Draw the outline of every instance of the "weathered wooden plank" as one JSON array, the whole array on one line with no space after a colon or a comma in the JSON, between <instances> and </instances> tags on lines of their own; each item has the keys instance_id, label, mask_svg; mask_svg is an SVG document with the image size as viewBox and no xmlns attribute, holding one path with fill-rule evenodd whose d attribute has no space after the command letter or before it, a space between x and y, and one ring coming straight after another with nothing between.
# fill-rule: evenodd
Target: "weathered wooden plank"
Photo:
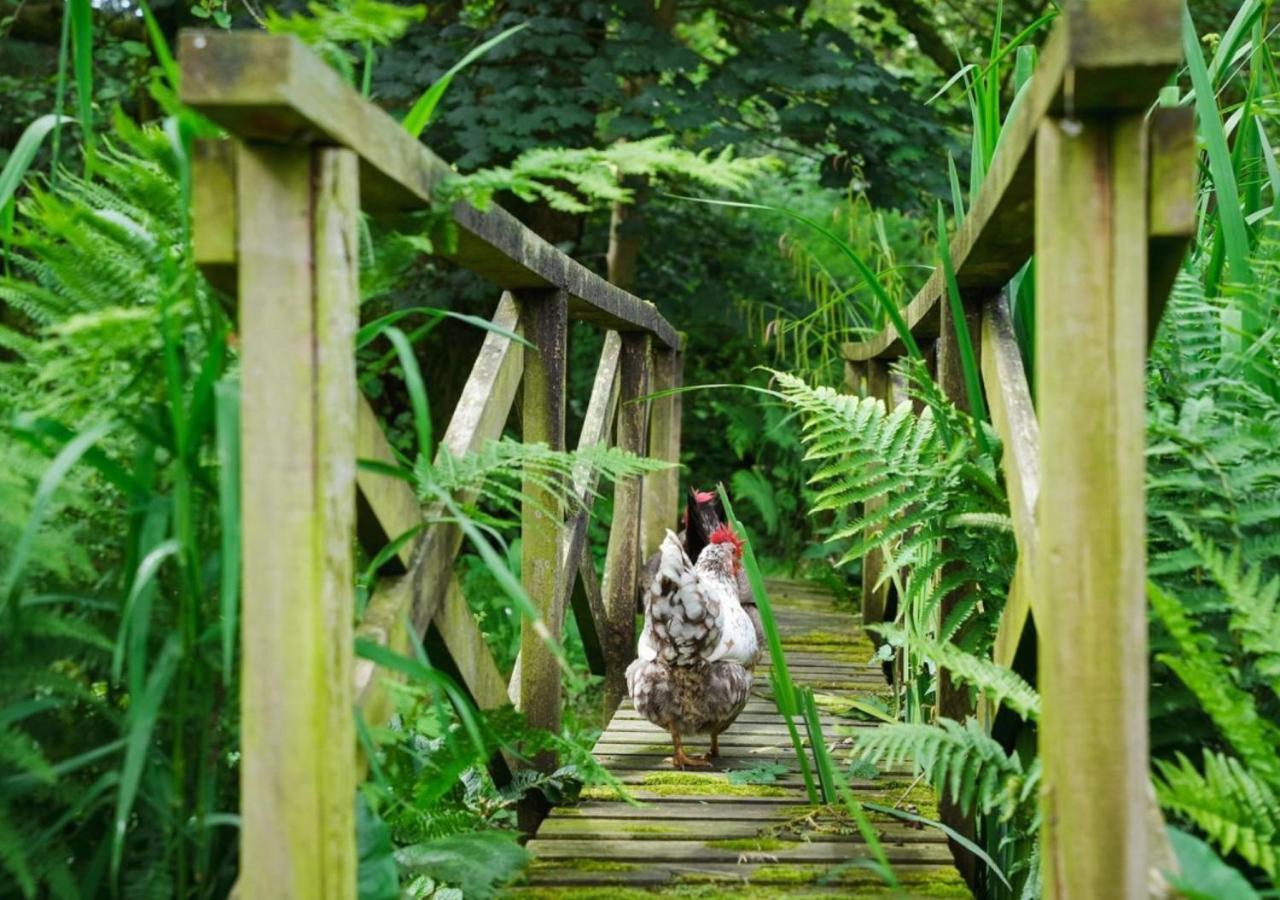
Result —
<instances>
[{"instance_id":1,"label":"weathered wooden plank","mask_svg":"<svg viewBox=\"0 0 1280 900\"><path fill-rule=\"evenodd\" d=\"M986 304L982 324L983 341L981 354L985 392L993 422L1003 444L1002 464L1019 551L1019 557L1011 589L1003 611L993 651L995 660L1006 667L1012 666L1036 591L1034 574L1038 548L1035 511L1040 488L1040 441L1039 430L1012 321L1007 294L1003 293Z\"/></svg>"},{"instance_id":2,"label":"weathered wooden plank","mask_svg":"<svg viewBox=\"0 0 1280 900\"><path fill-rule=\"evenodd\" d=\"M1196 226L1196 205L1198 197L1198 173L1194 110L1189 106L1176 108L1157 108L1149 118L1150 161L1149 170L1149 225L1150 239L1148 255L1148 344L1153 341L1168 298Z\"/></svg>"},{"instance_id":3,"label":"weathered wooden plank","mask_svg":"<svg viewBox=\"0 0 1280 900\"><path fill-rule=\"evenodd\" d=\"M862 621L864 625L880 623L885 620L889 584L877 585L884 567L884 555L880 549L874 548L864 554L861 564L861 603ZM866 396L884 401L891 408L888 363L879 359L869 359L866 363ZM886 498L877 497L866 501L865 507L869 511L884 505Z\"/></svg>"},{"instance_id":4,"label":"weathered wooden plank","mask_svg":"<svg viewBox=\"0 0 1280 900\"><path fill-rule=\"evenodd\" d=\"M243 514L245 599L242 617L241 897L346 897L354 890L355 856L351 800L355 759L351 720L351 535L354 523L355 384L351 351L357 306L355 277L356 173L354 156L342 151L248 147L237 165L241 360L245 390L242 403L243 491L248 498Z\"/></svg>"},{"instance_id":5,"label":"weathered wooden plank","mask_svg":"<svg viewBox=\"0 0 1280 900\"><path fill-rule=\"evenodd\" d=\"M240 139L285 144L335 144L355 150L361 161L362 208L374 214L429 208L433 189L454 170L401 128L387 113L364 99L295 37L252 32L185 31L179 37L179 56L182 67L182 99ZM459 229L455 261L506 288L560 288L576 299L571 314L619 331L648 331L667 347L679 347L679 335L654 307L613 285L552 246L496 204L483 213L461 202L452 210Z\"/></svg>"},{"instance_id":6,"label":"weathered wooden plank","mask_svg":"<svg viewBox=\"0 0 1280 900\"><path fill-rule=\"evenodd\" d=\"M618 818L570 817L549 817L538 831L539 840L593 839L610 840L705 840L709 832L707 811L703 811L701 818L692 820L686 818L662 819L647 815L642 821ZM779 821L763 822L757 817L742 816L732 807L733 819L720 814L715 817L714 830L716 840L761 837L771 826L778 827ZM946 836L934 829L919 829L904 825L881 825L876 828L882 838L904 844L946 844ZM846 823L850 833L823 833L824 840L837 843L864 843L862 836Z\"/></svg>"},{"instance_id":7,"label":"weathered wooden plank","mask_svg":"<svg viewBox=\"0 0 1280 900\"><path fill-rule=\"evenodd\" d=\"M645 475L643 481L644 504L641 543L641 557L646 560L657 551L667 530L679 528L677 522L681 506L679 487L679 460L682 404L680 393L653 399L650 403L650 420L647 455L651 458L670 461L677 466ZM655 348L653 356L653 378L649 390L654 393L682 387L682 354L676 350Z\"/></svg>"},{"instance_id":8,"label":"weathered wooden plank","mask_svg":"<svg viewBox=\"0 0 1280 900\"><path fill-rule=\"evenodd\" d=\"M567 332L567 298L562 291L524 291L517 295L523 335L537 350L526 355L522 387L522 412L523 440L527 443L544 443L554 450L565 449L565 399ZM562 633L564 592L559 535L565 518L558 495L527 476L522 485L521 544L523 586L551 635L558 639ZM560 732L561 674L556 655L527 618L521 631L521 672L519 708L530 725L556 734ZM554 752L545 752L534 761L536 766L550 771L557 766Z\"/></svg>"},{"instance_id":9,"label":"weathered wooden plank","mask_svg":"<svg viewBox=\"0 0 1280 900\"><path fill-rule=\"evenodd\" d=\"M638 476L619 480L614 487L613 519L602 582L602 590L608 622L604 643L607 666L605 681L605 712L608 717L626 694L624 671L635 654L635 618L637 582L642 561L640 555L640 525L643 513L643 481ZM619 400L615 439L617 447L639 454L645 453L648 413L646 403L638 400L648 391L651 352L649 339L643 335L624 335L619 360Z\"/></svg>"},{"instance_id":10,"label":"weathered wooden plank","mask_svg":"<svg viewBox=\"0 0 1280 900\"><path fill-rule=\"evenodd\" d=\"M400 479L362 467L357 467L358 502L357 531L362 545L371 553L376 553L393 540L413 528L420 526L424 521L420 502L411 487ZM387 439L376 414L365 397L360 396L357 405L357 459L395 466L398 460ZM411 561L416 541L409 541L401 546L397 555L400 565L407 568Z\"/></svg>"},{"instance_id":11,"label":"weathered wooden plank","mask_svg":"<svg viewBox=\"0 0 1280 900\"><path fill-rule=\"evenodd\" d=\"M227 293L235 294L237 257L236 236L236 185L234 144L226 140L201 139L194 142L192 153L192 248L195 260L210 283Z\"/></svg>"},{"instance_id":12,"label":"weathered wooden plank","mask_svg":"<svg viewBox=\"0 0 1280 900\"><path fill-rule=\"evenodd\" d=\"M736 864L743 855L751 856L751 848L717 847L713 841L645 840L580 840L568 839L546 840L534 839L527 846L536 856L544 860L604 858L617 862L675 863L698 862L720 862ZM767 861L802 863L835 863L871 858L870 850L856 842L814 841L782 842L782 846L767 845L756 852L776 858ZM891 863L917 863L950 864L950 852L943 844L933 843L884 841L883 850Z\"/></svg>"},{"instance_id":13,"label":"weathered wooden plank","mask_svg":"<svg viewBox=\"0 0 1280 900\"><path fill-rule=\"evenodd\" d=\"M1041 431L1040 560L1037 566L1039 659L1038 669L1043 705L1039 739L1044 768L1043 835L1046 894L1051 897L1138 896L1146 890L1148 851L1146 827L1147 716L1143 447L1147 264L1146 131L1140 116L1045 122L1039 131L1036 226L1037 364L1054 376L1038 382L1038 408Z\"/></svg>"},{"instance_id":14,"label":"weathered wooden plank","mask_svg":"<svg viewBox=\"0 0 1280 900\"><path fill-rule=\"evenodd\" d=\"M701 890L714 895L747 889L747 896L875 896L888 892L881 877L865 866L849 865L744 862L740 863L642 863L593 865L590 859L573 864L537 864L525 877L535 895L557 887L587 890L592 897L595 888L633 891L675 886L677 890ZM962 896L963 886L958 874L946 871L939 863L894 862L894 874L907 896L924 897L933 895ZM520 897L525 892L519 887L508 889L512 896Z\"/></svg>"},{"instance_id":15,"label":"weathered wooden plank","mask_svg":"<svg viewBox=\"0 0 1280 900\"><path fill-rule=\"evenodd\" d=\"M508 701L506 680L498 669L484 636L478 626L459 584L455 576L450 580L443 603L433 619L432 628L437 631L464 685L479 708L489 710L504 706Z\"/></svg>"},{"instance_id":16,"label":"weathered wooden plank","mask_svg":"<svg viewBox=\"0 0 1280 900\"><path fill-rule=\"evenodd\" d=\"M1035 511L1040 488L1040 431L1013 325L1007 294L1002 293L987 304L983 312L981 358L985 393L993 424L1003 444L1002 466L1009 495L1010 506L1020 553L1023 557L1034 557L1036 549Z\"/></svg>"},{"instance_id":17,"label":"weathered wooden plank","mask_svg":"<svg viewBox=\"0 0 1280 900\"><path fill-rule=\"evenodd\" d=\"M314 407L318 509L316 528L322 564L318 591L313 601L319 610L323 656L324 741L329 748L321 754L321 835L325 872L324 897L344 900L351 894L356 868L352 798L356 786L354 725L351 714L354 616L352 538L355 526L355 464L357 384L353 348L360 304L358 232L360 211L357 158L350 151L324 148L313 152L313 258L315 390Z\"/></svg>"},{"instance_id":18,"label":"weathered wooden plank","mask_svg":"<svg viewBox=\"0 0 1280 900\"><path fill-rule=\"evenodd\" d=\"M593 565L586 552L586 537L596 493L597 480L585 469L575 473L574 491L582 506L571 517L562 537L561 565L566 577L563 589L567 595L576 587L575 572L591 580L585 587L580 597L587 604L580 609L576 603L574 609L585 641L590 633L597 642L605 627L604 609ZM622 341L619 334L611 331L606 336L578 442L579 450L608 443L616 413L619 385L619 359ZM597 645L588 652L603 654L603 649ZM591 616L590 621L584 621L583 613Z\"/></svg>"}]
</instances>

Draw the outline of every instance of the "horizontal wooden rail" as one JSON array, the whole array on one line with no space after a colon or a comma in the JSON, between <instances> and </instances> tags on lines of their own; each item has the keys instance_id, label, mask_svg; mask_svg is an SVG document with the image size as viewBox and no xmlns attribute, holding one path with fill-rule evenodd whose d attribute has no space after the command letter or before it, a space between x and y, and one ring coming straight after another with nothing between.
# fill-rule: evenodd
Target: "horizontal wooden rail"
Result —
<instances>
[{"instance_id":1,"label":"horizontal wooden rail","mask_svg":"<svg viewBox=\"0 0 1280 900\"><path fill-rule=\"evenodd\" d=\"M295 37L258 33L188 30L180 34L183 101L223 127L240 141L300 145L334 145L350 148L360 161L361 209L371 214L405 213L430 207L433 189L455 170L415 139L384 111L366 100ZM618 331L646 331L669 348L679 348L679 335L652 305L615 286L551 245L496 204L482 212L462 202L452 208L458 228L458 249L448 257L504 288L557 288L569 294L569 316ZM227 282L226 270L234 266L235 239L230 217L215 214L228 203L218 187L233 178L226 170L234 161L226 152L206 149L196 153L195 165L215 169L211 174L198 174L196 201L207 203L196 217L196 258Z\"/></svg>"},{"instance_id":2,"label":"horizontal wooden rail","mask_svg":"<svg viewBox=\"0 0 1280 900\"><path fill-rule=\"evenodd\" d=\"M1029 88L1007 123L986 176L950 243L950 254L961 295L971 298L994 294L1012 278L1033 253L1034 229L1027 227L1035 213L1035 144L1040 122L1052 112L1083 117L1095 112L1145 108L1180 57L1176 19L1170 22L1169 4L1156 0L1137 0L1127 3L1078 5L1059 19L1045 45ZM1183 246L1194 229L1194 191L1183 191L1188 177L1195 178L1195 168L1187 168L1188 152L1195 153L1188 109L1158 111L1153 128L1151 180L1153 187L1152 239L1160 244L1158 275L1170 283ZM939 268L902 311L906 322L918 342L938 337L941 303L946 297L946 283ZM850 361L902 356L906 349L891 324L866 340L844 344L843 356ZM1169 289L1153 291L1161 304ZM1158 320L1160 306L1155 307L1152 318ZM1135 41L1127 48L1116 41Z\"/></svg>"}]
</instances>

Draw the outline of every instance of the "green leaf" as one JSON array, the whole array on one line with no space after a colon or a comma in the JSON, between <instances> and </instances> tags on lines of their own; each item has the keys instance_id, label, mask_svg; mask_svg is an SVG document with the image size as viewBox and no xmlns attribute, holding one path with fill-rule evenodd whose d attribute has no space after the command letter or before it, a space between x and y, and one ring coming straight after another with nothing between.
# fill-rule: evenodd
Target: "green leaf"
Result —
<instances>
[{"instance_id":1,"label":"green leaf","mask_svg":"<svg viewBox=\"0 0 1280 900\"><path fill-rule=\"evenodd\" d=\"M1255 900L1260 896L1242 873L1225 863L1208 844L1196 837L1169 825L1166 832L1178 863L1178 871L1165 873L1172 887L1188 900Z\"/></svg>"},{"instance_id":2,"label":"green leaf","mask_svg":"<svg viewBox=\"0 0 1280 900\"><path fill-rule=\"evenodd\" d=\"M393 849L389 827L372 808L363 793L356 792L356 833L358 860L357 879L357 895L360 900L399 900L399 877Z\"/></svg>"},{"instance_id":3,"label":"green leaf","mask_svg":"<svg viewBox=\"0 0 1280 900\"><path fill-rule=\"evenodd\" d=\"M224 684L229 682L233 673L233 655L238 622L241 557L240 474L240 386L238 378L228 376L219 381L215 389L216 401L216 441L219 470L218 485L220 527L220 626L222 634L222 667Z\"/></svg>"},{"instance_id":4,"label":"green leaf","mask_svg":"<svg viewBox=\"0 0 1280 900\"><path fill-rule=\"evenodd\" d=\"M70 15L74 69L78 101L79 119L84 138L85 170L86 178L91 175L95 160L95 137L92 108L93 92L93 32L92 9L90 0L68 0L65 14Z\"/></svg>"},{"instance_id":5,"label":"green leaf","mask_svg":"<svg viewBox=\"0 0 1280 900\"><path fill-rule=\"evenodd\" d=\"M48 114L34 120L23 132L0 173L0 207L6 206L12 198L40 148L46 136L57 127L67 122L76 121L68 117Z\"/></svg>"},{"instance_id":6,"label":"green leaf","mask_svg":"<svg viewBox=\"0 0 1280 900\"><path fill-rule=\"evenodd\" d=\"M429 123L440 100L457 74L473 62L518 32L528 27L528 23L521 23L502 32L474 48L431 85L414 104L402 123L406 131L414 138L418 138Z\"/></svg>"},{"instance_id":7,"label":"green leaf","mask_svg":"<svg viewBox=\"0 0 1280 900\"><path fill-rule=\"evenodd\" d=\"M426 874L436 881L456 886L467 899L485 900L494 896L499 888L508 882L532 859L532 855L517 842L515 834L498 831L483 831L466 834L457 834L428 841L402 848L395 853L397 864L415 874Z\"/></svg>"},{"instance_id":8,"label":"green leaf","mask_svg":"<svg viewBox=\"0 0 1280 900\"><path fill-rule=\"evenodd\" d=\"M786 766L775 763L762 763L751 767L731 770L726 774L730 784L755 784L760 785L774 783L778 777L784 775L789 771Z\"/></svg>"},{"instance_id":9,"label":"green leaf","mask_svg":"<svg viewBox=\"0 0 1280 900\"><path fill-rule=\"evenodd\" d=\"M126 742L125 755L121 770L111 841L111 878L114 883L118 883L128 821L138 790L144 764L148 755L151 738L167 688L181 658L181 645L178 633L173 633L168 638L148 677L143 695L133 698L126 720Z\"/></svg>"}]
</instances>

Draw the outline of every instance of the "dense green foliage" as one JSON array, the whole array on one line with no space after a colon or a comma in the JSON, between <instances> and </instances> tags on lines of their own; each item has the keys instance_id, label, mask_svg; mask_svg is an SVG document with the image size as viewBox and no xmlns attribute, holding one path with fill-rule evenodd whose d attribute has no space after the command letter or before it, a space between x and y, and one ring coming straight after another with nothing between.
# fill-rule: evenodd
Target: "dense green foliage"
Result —
<instances>
[{"instance_id":1,"label":"dense green foliage","mask_svg":"<svg viewBox=\"0 0 1280 900\"><path fill-rule=\"evenodd\" d=\"M549 240L652 300L687 337L684 383L728 386L683 394L685 482L729 487L766 567L802 570L852 593L858 559L873 544L886 552L897 618L880 629L880 662L898 661L893 725L869 732L849 758L813 760L824 793L869 764L913 759L940 791L977 817L990 895L1037 894L1038 695L1023 675L993 664L989 652L1016 560L997 441L988 425L948 404L917 362L900 371L916 402L892 408L844 394L839 345L885 326L938 260L938 199L962 221L1043 36L1044 3L802 2L455 2L416 7L361 0L234 6L220 0L155 4L151 37L131 5L71 1L46 23L0 0L0 167L0 331L0 895L224 897L236 874L239 379L230 304L195 271L189 240L190 139L211 128L177 104L174 78L154 46L186 23L293 33L457 167L439 199L506 205ZM1267 3L1192 2L1193 21L1178 102L1196 105L1205 164L1199 229L1151 352L1147 393L1152 775L1192 896L1276 883L1280 859L1280 402L1277 81ZM426 255L454 238L440 212L364 230L359 378L404 462L396 473L468 531L457 574L502 673L511 671L524 622L543 627L519 583L518 503L523 478L566 494L566 476L602 476L590 542L602 554L612 513L607 480L650 468L614 450L562 455L506 437L459 459L435 451L497 298L491 286ZM528 859L513 838L516 805L530 792L569 800L582 784L615 784L589 756L599 692L571 617L563 635L545 634L566 674L565 730L537 732L510 709L482 715L420 644L405 658L361 641L356 651L399 675L391 723L358 723L370 774L357 799L361 897L489 896ZM937 714L939 671L1005 709L993 730ZM601 338L576 325L570 338L569 435L581 421ZM1009 286L1024 354L1033 364L1034 278ZM556 750L564 768L505 780L491 760ZM356 598L363 609L387 558L359 556ZM793 214L692 202L674 195L748 199ZM964 59L978 66L933 99Z\"/></svg>"}]
</instances>

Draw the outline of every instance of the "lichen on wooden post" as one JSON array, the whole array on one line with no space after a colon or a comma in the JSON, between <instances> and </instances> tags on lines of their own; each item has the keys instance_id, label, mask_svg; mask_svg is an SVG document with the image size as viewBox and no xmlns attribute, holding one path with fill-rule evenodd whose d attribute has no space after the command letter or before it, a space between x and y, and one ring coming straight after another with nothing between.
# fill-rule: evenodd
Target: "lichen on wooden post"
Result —
<instances>
[{"instance_id":1,"label":"lichen on wooden post","mask_svg":"<svg viewBox=\"0 0 1280 900\"><path fill-rule=\"evenodd\" d=\"M353 346L358 305L357 250L358 193L356 157L345 150L248 146L239 154L237 168L240 323L243 396L242 435L244 511L244 575L241 752L241 897L347 898L354 894L356 868L353 811L355 759L352 716L352 539L354 531L356 393Z\"/></svg>"},{"instance_id":2,"label":"lichen on wooden post","mask_svg":"<svg viewBox=\"0 0 1280 900\"><path fill-rule=\"evenodd\" d=\"M613 514L602 588L608 624L604 638L606 663L605 692L606 718L611 715L626 694L625 670L635 653L635 626L637 581L641 564L640 547L640 525L643 513L643 480L639 475L621 479L615 484ZM648 412L646 402L635 402L647 393L650 368L650 336L644 333L635 332L623 334L620 358L620 381L615 443L618 447L641 455L645 453Z\"/></svg>"},{"instance_id":3,"label":"lichen on wooden post","mask_svg":"<svg viewBox=\"0 0 1280 900\"><path fill-rule=\"evenodd\" d=\"M1043 708L1039 740L1043 760L1044 884L1048 897L1136 897L1145 894L1147 881L1147 628L1144 593L1144 366L1146 341L1147 219L1146 131L1141 114L1043 122L1038 132L1036 193L1037 399L1041 433L1038 586L1039 677Z\"/></svg>"},{"instance_id":4,"label":"lichen on wooden post","mask_svg":"<svg viewBox=\"0 0 1280 900\"><path fill-rule=\"evenodd\" d=\"M888 593L888 585L875 586L885 565L882 551L876 548L868 550L864 555L861 564L861 608L863 625L881 623L885 617ZM874 357L866 362L866 393L868 397L879 399L892 409L888 361ZM866 500L865 509L872 510L887 502L883 496Z\"/></svg>"},{"instance_id":5,"label":"lichen on wooden post","mask_svg":"<svg viewBox=\"0 0 1280 900\"><path fill-rule=\"evenodd\" d=\"M641 559L646 559L658 550L666 530L676 528L680 504L678 466L646 474L643 481L644 507ZM681 433L682 396L675 394L653 399L650 403L650 422L648 440L648 456L678 464ZM648 392L655 393L681 387L683 358L680 351L655 346L653 354L653 378Z\"/></svg>"},{"instance_id":6,"label":"lichen on wooden post","mask_svg":"<svg viewBox=\"0 0 1280 900\"><path fill-rule=\"evenodd\" d=\"M557 451L565 448L565 388L568 310L566 293L559 291L524 291L517 293L523 335L534 347L525 354L522 393L523 440L527 443L542 443ZM529 597L556 640L560 640L564 613L560 605L560 533L565 520L558 496L535 480L525 477L522 487L525 498L521 516L522 580ZM558 735L560 728L561 687L560 670L554 653L527 620L522 630L520 647L521 667L519 707L530 725ZM545 752L534 761L539 769L552 770L556 764L554 753Z\"/></svg>"}]
</instances>

